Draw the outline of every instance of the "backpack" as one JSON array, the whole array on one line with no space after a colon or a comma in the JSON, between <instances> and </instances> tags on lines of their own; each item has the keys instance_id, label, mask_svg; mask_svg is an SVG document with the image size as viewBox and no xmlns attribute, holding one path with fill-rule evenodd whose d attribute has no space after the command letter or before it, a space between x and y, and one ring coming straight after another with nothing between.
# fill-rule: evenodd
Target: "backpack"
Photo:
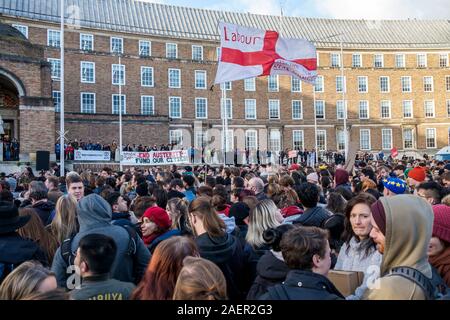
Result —
<instances>
[{"instance_id":1,"label":"backpack","mask_svg":"<svg viewBox=\"0 0 450 320\"><path fill-rule=\"evenodd\" d=\"M400 266L392 269L388 275L389 276L397 275L407 279L413 282L421 288L425 295L426 300L440 300L448 296L450 293L445 283L434 268L432 268L432 274L433 278L431 279L425 276L423 273L416 269L409 267Z\"/></svg>"},{"instance_id":2,"label":"backpack","mask_svg":"<svg viewBox=\"0 0 450 320\"><path fill-rule=\"evenodd\" d=\"M137 244L139 240L138 237L139 237L135 229L128 225L119 225L122 227L128 232L129 238L129 242L126 254L133 257L133 266L137 266L136 260ZM63 241L60 247L60 252L63 259L67 266L74 265L75 255L71 249L73 240L75 235Z\"/></svg>"}]
</instances>

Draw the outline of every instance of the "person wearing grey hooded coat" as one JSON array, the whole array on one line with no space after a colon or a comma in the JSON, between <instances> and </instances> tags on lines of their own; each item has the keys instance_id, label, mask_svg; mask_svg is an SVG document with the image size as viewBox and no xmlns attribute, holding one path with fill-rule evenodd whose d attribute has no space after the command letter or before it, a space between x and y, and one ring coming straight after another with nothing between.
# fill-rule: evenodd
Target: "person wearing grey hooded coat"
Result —
<instances>
[{"instance_id":1,"label":"person wearing grey hooded coat","mask_svg":"<svg viewBox=\"0 0 450 320\"><path fill-rule=\"evenodd\" d=\"M151 256L143 241L137 235L134 239L135 243L135 249L134 254L129 254L130 242L132 240L129 233L124 227L111 224L112 218L112 212L110 204L100 196L96 194L90 194L79 201L77 207L77 216L80 227L79 231L72 240L70 248L74 258L81 238L88 234L102 234L111 237L115 240L117 247L117 253L111 271L112 277L117 280L127 282L139 283L145 271ZM56 251L51 270L55 273L59 287L65 287L73 281L66 281L74 271L68 271L68 266L61 253L62 246ZM70 263L73 264L73 258Z\"/></svg>"}]
</instances>

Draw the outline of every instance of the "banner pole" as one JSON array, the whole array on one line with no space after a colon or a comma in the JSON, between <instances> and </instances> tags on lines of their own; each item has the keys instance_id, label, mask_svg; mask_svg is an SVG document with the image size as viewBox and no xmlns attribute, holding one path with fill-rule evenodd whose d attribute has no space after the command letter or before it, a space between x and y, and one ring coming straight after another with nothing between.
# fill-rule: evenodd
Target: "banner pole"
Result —
<instances>
[{"instance_id":1,"label":"banner pole","mask_svg":"<svg viewBox=\"0 0 450 320\"><path fill-rule=\"evenodd\" d=\"M222 135L223 133L222 146L223 158L224 166L226 166L226 161L227 141L228 143L227 134L227 117L226 96L226 83L225 81L222 85L222 101L221 105L222 123Z\"/></svg>"},{"instance_id":2,"label":"banner pole","mask_svg":"<svg viewBox=\"0 0 450 320\"><path fill-rule=\"evenodd\" d=\"M317 124L316 105L316 98L315 85L313 85L313 99L314 117L314 122L315 140L315 162L318 163L318 153L317 134Z\"/></svg>"},{"instance_id":3,"label":"banner pole","mask_svg":"<svg viewBox=\"0 0 450 320\"><path fill-rule=\"evenodd\" d=\"M60 177L64 177L65 173L65 168L64 170L65 164L64 162L65 154L64 144L65 140L64 133L65 128L64 119L64 103L65 105L64 94L65 90L64 83L64 7L65 5L64 0L60 0L60 7L61 23L60 27L61 31L60 46L60 61L61 71L60 94L60 152Z\"/></svg>"},{"instance_id":4,"label":"banner pole","mask_svg":"<svg viewBox=\"0 0 450 320\"><path fill-rule=\"evenodd\" d=\"M344 141L345 139L344 148L344 156L346 161L347 161L348 153L348 141L347 120L347 105L345 99L346 86L346 82L344 76L344 66L343 45L343 36L341 33L340 38L341 59L341 76L343 87L342 93L342 97L344 109L344 118L343 122L344 128Z\"/></svg>"}]
</instances>

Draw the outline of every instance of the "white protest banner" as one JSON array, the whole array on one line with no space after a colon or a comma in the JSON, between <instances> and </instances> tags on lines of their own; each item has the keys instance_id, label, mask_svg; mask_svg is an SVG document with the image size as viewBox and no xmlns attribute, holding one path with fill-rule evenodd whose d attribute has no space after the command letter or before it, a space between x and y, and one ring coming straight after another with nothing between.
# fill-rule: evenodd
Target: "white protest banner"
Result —
<instances>
[{"instance_id":1,"label":"white protest banner","mask_svg":"<svg viewBox=\"0 0 450 320\"><path fill-rule=\"evenodd\" d=\"M281 74L294 76L307 83L314 84L317 73L317 59L315 46L310 42L304 39L281 38L276 31L258 29L241 26L228 23L220 22L219 25L221 37L220 58L216 76L215 83L221 83L254 77Z\"/></svg>"},{"instance_id":2,"label":"white protest banner","mask_svg":"<svg viewBox=\"0 0 450 320\"><path fill-rule=\"evenodd\" d=\"M75 150L74 153L74 160L77 161L110 161L111 154L110 151L92 150Z\"/></svg>"},{"instance_id":3,"label":"white protest banner","mask_svg":"<svg viewBox=\"0 0 450 320\"><path fill-rule=\"evenodd\" d=\"M122 162L123 165L167 165L176 164L189 163L189 158L187 150L174 150L170 151L163 151L141 152L122 152L123 157Z\"/></svg>"}]
</instances>

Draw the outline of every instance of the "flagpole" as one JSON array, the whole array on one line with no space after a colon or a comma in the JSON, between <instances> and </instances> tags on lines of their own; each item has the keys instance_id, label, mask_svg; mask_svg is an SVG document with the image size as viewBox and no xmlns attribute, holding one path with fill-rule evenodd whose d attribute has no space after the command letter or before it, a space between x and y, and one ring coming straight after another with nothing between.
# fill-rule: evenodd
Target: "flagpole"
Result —
<instances>
[{"instance_id":1,"label":"flagpole","mask_svg":"<svg viewBox=\"0 0 450 320\"><path fill-rule=\"evenodd\" d=\"M123 172L122 157L123 144L122 135L122 102L121 104L122 98L121 99L122 93L122 79L120 76L119 81L119 167L121 172ZM120 73L121 65L121 53L119 53L119 74L121 77L121 71Z\"/></svg>"},{"instance_id":2,"label":"flagpole","mask_svg":"<svg viewBox=\"0 0 450 320\"><path fill-rule=\"evenodd\" d=\"M226 82L225 82L223 83L222 84L222 101L221 105L222 125L222 133L223 137L222 140L223 146L222 144L224 166L226 166L226 162L227 140L227 118L226 97Z\"/></svg>"},{"instance_id":3,"label":"flagpole","mask_svg":"<svg viewBox=\"0 0 450 320\"><path fill-rule=\"evenodd\" d=\"M347 156L348 158L348 141L347 120L347 105L345 100L346 82L344 79L344 65L343 44L343 34L341 34L340 37L341 60L341 76L343 87L342 93L342 97L344 109L344 124L343 122L344 128L344 141L345 139L344 147L344 151L345 161L348 161Z\"/></svg>"},{"instance_id":4,"label":"flagpole","mask_svg":"<svg viewBox=\"0 0 450 320\"><path fill-rule=\"evenodd\" d=\"M318 150L317 145L318 147L317 140L317 124L316 105L316 96L315 83L313 86L313 100L314 118L314 122L315 140L315 162L318 163Z\"/></svg>"},{"instance_id":5,"label":"flagpole","mask_svg":"<svg viewBox=\"0 0 450 320\"><path fill-rule=\"evenodd\" d=\"M64 166L65 168L64 159L65 156L64 151L64 129L65 131L64 124L64 102L65 104L64 95L65 90L64 85L64 4L64 0L60 0L60 9L61 23L60 27L61 31L60 42L60 64L61 68L60 91L60 177L64 177L65 173Z\"/></svg>"}]
</instances>

